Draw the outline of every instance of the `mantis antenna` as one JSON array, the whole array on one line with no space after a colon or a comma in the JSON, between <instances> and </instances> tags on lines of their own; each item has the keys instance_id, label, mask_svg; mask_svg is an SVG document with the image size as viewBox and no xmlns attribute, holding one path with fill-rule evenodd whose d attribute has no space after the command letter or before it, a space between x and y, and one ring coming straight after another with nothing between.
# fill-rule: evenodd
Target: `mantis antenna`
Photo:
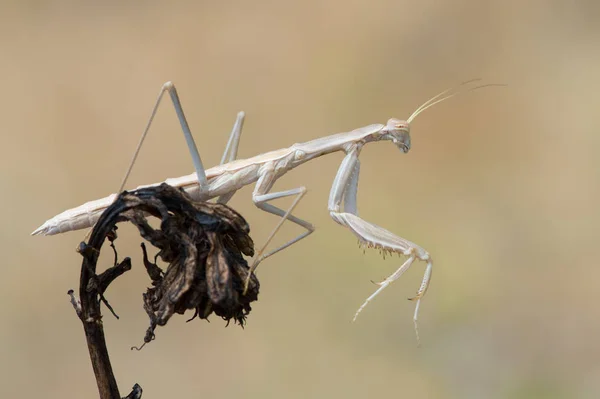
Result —
<instances>
[{"instance_id":1,"label":"mantis antenna","mask_svg":"<svg viewBox=\"0 0 600 399\"><path fill-rule=\"evenodd\" d=\"M457 90L461 87L473 82L481 80L482 79L471 79L473 80L466 81L453 88L446 89L428 100L416 109L410 116L407 120L409 124L421 113L427 109L439 103L461 94L467 93L476 90L487 87L494 86L508 86L505 84L488 84L476 86L463 91ZM451 94L447 94L451 92Z\"/></svg>"}]
</instances>

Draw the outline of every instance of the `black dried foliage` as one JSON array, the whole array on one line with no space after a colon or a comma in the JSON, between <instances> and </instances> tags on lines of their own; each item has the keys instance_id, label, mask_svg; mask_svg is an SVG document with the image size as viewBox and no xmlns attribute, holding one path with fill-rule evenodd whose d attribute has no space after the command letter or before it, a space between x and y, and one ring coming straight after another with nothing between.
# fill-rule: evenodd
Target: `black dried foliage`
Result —
<instances>
[{"instance_id":1,"label":"black dried foliage","mask_svg":"<svg viewBox=\"0 0 600 399\"><path fill-rule=\"evenodd\" d=\"M244 256L254 256L253 242L249 235L249 227L242 216L226 205L193 201L185 192L164 184L159 186L122 193L114 204L103 213L92 234L91 244L95 230L104 228L104 238L108 231L113 231L116 222L129 221L137 227L142 237L159 250L153 262L149 261L144 243L142 247L145 267L152 281L152 285L143 296L145 309L150 318L150 325L143 341L148 342L154 338L154 331L157 325L165 325L174 313L183 314L188 308L195 311L193 318L207 319L213 312L229 323L232 319L242 326L251 309L250 303L258 299L259 280L252 274L247 294L243 295L244 283L250 270ZM156 229L150 226L146 217L150 215L161 219L160 228ZM163 271L155 262L158 257L169 266Z\"/></svg>"}]
</instances>

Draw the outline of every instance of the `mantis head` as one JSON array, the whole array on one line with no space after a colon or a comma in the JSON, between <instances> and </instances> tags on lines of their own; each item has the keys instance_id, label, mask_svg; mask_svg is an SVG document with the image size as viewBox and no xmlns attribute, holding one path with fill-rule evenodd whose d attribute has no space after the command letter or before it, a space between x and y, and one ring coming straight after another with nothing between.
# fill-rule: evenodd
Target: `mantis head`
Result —
<instances>
[{"instance_id":1,"label":"mantis head","mask_svg":"<svg viewBox=\"0 0 600 399\"><path fill-rule=\"evenodd\" d=\"M410 126L409 122L400 120L395 118L389 119L385 128L384 129L384 134L385 138L392 141L399 149L405 153L409 151L411 147L410 130Z\"/></svg>"},{"instance_id":2,"label":"mantis head","mask_svg":"<svg viewBox=\"0 0 600 399\"><path fill-rule=\"evenodd\" d=\"M488 84L472 87L464 90L460 90L461 87L481 79L474 79L462 83L456 87L448 89L438 94L425 102L412 113L406 121L401 120L394 118L389 119L386 126L383 130L383 138L390 140L402 151L407 154L411 147L410 130L410 124L420 113L433 106L439 103L449 99L459 94L464 93L486 87L493 86L506 86L503 84Z\"/></svg>"}]
</instances>

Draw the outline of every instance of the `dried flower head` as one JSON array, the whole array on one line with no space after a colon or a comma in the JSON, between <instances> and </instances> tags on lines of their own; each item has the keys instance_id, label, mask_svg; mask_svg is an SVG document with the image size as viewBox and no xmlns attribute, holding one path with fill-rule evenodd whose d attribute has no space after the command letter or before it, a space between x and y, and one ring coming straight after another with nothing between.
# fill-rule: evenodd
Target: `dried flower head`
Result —
<instances>
[{"instance_id":1,"label":"dried flower head","mask_svg":"<svg viewBox=\"0 0 600 399\"><path fill-rule=\"evenodd\" d=\"M228 322L232 319L242 326L251 309L250 303L258 299L259 280L252 274L247 294L243 295L244 283L250 270L244 256L252 256L254 252L253 242L249 235L249 227L242 216L226 205L194 201L184 192L163 183L159 186L122 193L115 202L104 212L93 231L90 240L91 247L98 251L87 251L86 257L95 262L104 237L109 237L111 245L116 238L115 223L129 221L137 227L142 237L159 250L153 263L148 260L146 248L142 245L146 270L152 281L152 285L143 296L145 309L150 318L150 325L144 339L145 343L153 340L156 325L165 325L174 313L182 314L191 308L199 318L206 319L213 312ZM148 215L161 219L160 227L155 229L147 222ZM169 266L164 271L155 263L158 257ZM100 297L108 284L97 283L104 288L100 293ZM92 245L100 239L100 244L97 248Z\"/></svg>"}]
</instances>

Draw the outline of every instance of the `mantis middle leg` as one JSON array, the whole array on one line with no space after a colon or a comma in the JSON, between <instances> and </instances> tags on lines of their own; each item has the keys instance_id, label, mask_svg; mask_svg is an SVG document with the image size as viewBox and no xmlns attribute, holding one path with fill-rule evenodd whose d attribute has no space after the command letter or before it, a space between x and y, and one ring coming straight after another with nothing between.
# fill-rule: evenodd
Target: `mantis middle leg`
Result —
<instances>
[{"instance_id":1,"label":"mantis middle leg","mask_svg":"<svg viewBox=\"0 0 600 399\"><path fill-rule=\"evenodd\" d=\"M291 214L294 209L302 198L306 193L306 188L302 186L294 189L272 193L268 193L278 177L272 168L266 168L258 180L253 193L253 201L258 208L264 211L282 217L261 248L256 254L254 261L250 269L245 285L244 293L246 292L251 274L258 266L261 261L290 246L311 234L314 230L314 226L310 223ZM307 230L291 240L272 250L265 254L263 253L268 245L282 226L286 219L306 229ZM267 202L279 198L287 197L289 196L296 196L292 204L286 211Z\"/></svg>"},{"instance_id":2,"label":"mantis middle leg","mask_svg":"<svg viewBox=\"0 0 600 399\"><path fill-rule=\"evenodd\" d=\"M417 301L413 319L418 341L419 337L417 321L420 302L428 289L432 271L432 260L428 252L419 246L359 217L356 203L360 165L358 158L361 147L355 146L348 150L335 178L330 194L329 203L330 216L339 224L350 229L358 238L362 245L381 249L384 253L393 252L408 256L407 260L392 274L381 282L376 284L380 286L372 295L368 297L355 314L353 321L369 302L391 283L399 278L412 264L416 259L426 262L426 268L422 282L415 297L408 299ZM342 200L345 206L342 212Z\"/></svg>"}]
</instances>

